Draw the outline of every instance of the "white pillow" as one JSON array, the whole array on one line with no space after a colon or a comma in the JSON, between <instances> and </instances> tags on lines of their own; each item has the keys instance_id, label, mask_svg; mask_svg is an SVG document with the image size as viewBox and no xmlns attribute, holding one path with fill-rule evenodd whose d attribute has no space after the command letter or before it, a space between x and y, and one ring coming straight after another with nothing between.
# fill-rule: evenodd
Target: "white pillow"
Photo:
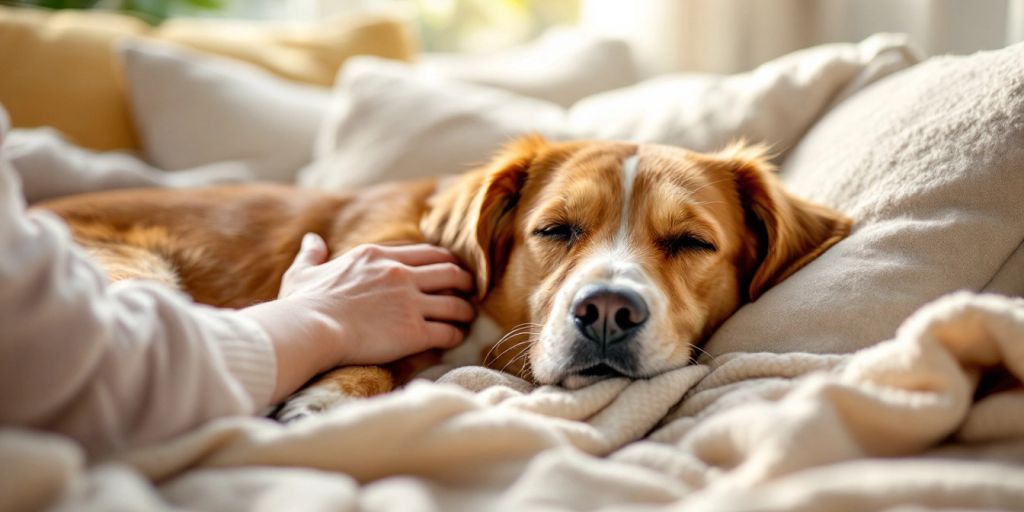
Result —
<instances>
[{"instance_id":1,"label":"white pillow","mask_svg":"<svg viewBox=\"0 0 1024 512\"><path fill-rule=\"evenodd\" d=\"M779 156L791 149L815 119L851 84L858 88L917 62L918 58L908 45L906 35L880 34L868 38L859 44L830 44L798 51L769 62L748 73L728 76L690 73L668 75L648 80L630 87L597 95L581 101L570 109L571 131L579 138L617 139L677 145L700 151L713 151L740 137L755 141L769 141Z\"/></svg>"},{"instance_id":2,"label":"white pillow","mask_svg":"<svg viewBox=\"0 0 1024 512\"><path fill-rule=\"evenodd\" d=\"M23 194L28 203L68 195L118 188L163 186L168 187L186 187L252 180L252 172L241 162L221 162L170 173L154 168L133 154L119 151L99 152L77 147L52 128L13 129L3 141L0 150L21 178Z\"/></svg>"},{"instance_id":3,"label":"white pillow","mask_svg":"<svg viewBox=\"0 0 1024 512\"><path fill-rule=\"evenodd\" d=\"M313 142L329 101L328 89L293 82L276 77L250 64L153 43L130 41L120 49L135 122L145 157L158 168L169 170L185 169L222 161L240 161L252 170L257 179L290 182L294 180L295 172L312 159Z\"/></svg>"},{"instance_id":4,"label":"white pillow","mask_svg":"<svg viewBox=\"0 0 1024 512\"><path fill-rule=\"evenodd\" d=\"M311 187L339 189L383 181L442 175L464 171L483 163L494 150L514 137L532 131L538 131L557 138L564 124L563 110L557 105L513 94L502 90L420 75L409 65L370 57L357 57L348 61L339 78L326 120L321 130L316 148L316 160L299 174L299 184Z\"/></svg>"},{"instance_id":5,"label":"white pillow","mask_svg":"<svg viewBox=\"0 0 1024 512\"><path fill-rule=\"evenodd\" d=\"M797 146L782 168L784 182L794 193L841 210L855 219L853 234L730 318L708 343L707 350L713 354L737 351L765 351L850 352L892 337L901 322L923 304L958 289L981 290L999 280L998 287L1010 287L1021 280L994 277L1024 274L1024 256L1011 257L1024 241L1024 44L965 57L937 57L879 82L843 102L819 121Z\"/></svg>"},{"instance_id":6,"label":"white pillow","mask_svg":"<svg viewBox=\"0 0 1024 512\"><path fill-rule=\"evenodd\" d=\"M470 83L490 86L565 106L569 106L580 99L601 92L633 84L639 78L629 45L623 41L595 35L574 28L553 28L537 39L522 46L499 52L479 55L425 54L418 58L417 70L428 76L437 76Z\"/></svg>"},{"instance_id":7,"label":"white pillow","mask_svg":"<svg viewBox=\"0 0 1024 512\"><path fill-rule=\"evenodd\" d=\"M774 144L779 151L798 139L834 98L917 62L902 36L875 36L859 44L830 45L790 55L765 65L751 73L729 77L687 74L669 77L581 100L567 112L557 105L482 86L472 86L436 76L428 80L407 65L362 57L349 63L341 73L334 92L331 109L321 129L314 163L300 172L300 184L313 187L340 188L404 178L431 176L459 172L486 161L499 145L515 136L533 132L552 138L610 138L662 142L699 150L715 150L740 135Z\"/></svg>"}]
</instances>

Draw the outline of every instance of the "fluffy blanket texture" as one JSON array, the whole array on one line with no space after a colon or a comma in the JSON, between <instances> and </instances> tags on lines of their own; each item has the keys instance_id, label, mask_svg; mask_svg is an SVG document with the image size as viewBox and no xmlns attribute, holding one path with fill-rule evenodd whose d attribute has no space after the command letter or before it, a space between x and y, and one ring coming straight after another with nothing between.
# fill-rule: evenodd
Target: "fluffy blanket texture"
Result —
<instances>
[{"instance_id":1,"label":"fluffy blanket texture","mask_svg":"<svg viewBox=\"0 0 1024 512\"><path fill-rule=\"evenodd\" d=\"M962 293L936 300L910 317L891 340L849 355L747 353L721 356L706 366L689 366L646 381L609 380L575 391L530 385L500 373L478 368L454 369L436 382L416 382L403 390L375 399L350 403L326 415L286 427L262 418L229 418L170 442L87 467L76 445L54 436L6 429L0 436L0 501L5 509L40 505L54 500L65 509L350 510L869 510L896 509L911 503L924 508L1024 508L1024 394L1018 382L1024 377L1024 299Z\"/></svg>"}]
</instances>

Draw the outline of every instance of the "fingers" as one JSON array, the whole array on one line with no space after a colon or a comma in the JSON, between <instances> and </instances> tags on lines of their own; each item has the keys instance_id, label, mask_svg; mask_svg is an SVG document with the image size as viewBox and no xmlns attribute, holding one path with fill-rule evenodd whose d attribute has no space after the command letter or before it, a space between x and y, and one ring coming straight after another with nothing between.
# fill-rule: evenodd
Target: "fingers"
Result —
<instances>
[{"instance_id":1,"label":"fingers","mask_svg":"<svg viewBox=\"0 0 1024 512\"><path fill-rule=\"evenodd\" d=\"M428 293L450 290L456 290L466 292L472 292L474 281L471 274L453 263L436 263L411 268L414 281L417 287L422 291Z\"/></svg>"},{"instance_id":2,"label":"fingers","mask_svg":"<svg viewBox=\"0 0 1024 512\"><path fill-rule=\"evenodd\" d=\"M299 268L320 265L326 261L328 254L328 249L322 237L315 233L306 233L303 238L298 252L290 268Z\"/></svg>"},{"instance_id":3,"label":"fingers","mask_svg":"<svg viewBox=\"0 0 1024 512\"><path fill-rule=\"evenodd\" d=\"M473 320L475 316L475 311L468 301L455 296L447 295L421 295L421 309L425 318L431 320L446 322L454 322L467 323Z\"/></svg>"},{"instance_id":4,"label":"fingers","mask_svg":"<svg viewBox=\"0 0 1024 512\"><path fill-rule=\"evenodd\" d=\"M438 348L450 348L455 346L461 342L464 336L461 330L450 324L439 322L428 321L425 328L426 340L427 344L431 347Z\"/></svg>"},{"instance_id":5,"label":"fingers","mask_svg":"<svg viewBox=\"0 0 1024 512\"><path fill-rule=\"evenodd\" d=\"M443 263L456 263L457 259L448 250L435 246L427 244L416 244L414 245L390 246L384 246L380 247L380 251L385 255L390 258L410 266L419 266Z\"/></svg>"}]
</instances>

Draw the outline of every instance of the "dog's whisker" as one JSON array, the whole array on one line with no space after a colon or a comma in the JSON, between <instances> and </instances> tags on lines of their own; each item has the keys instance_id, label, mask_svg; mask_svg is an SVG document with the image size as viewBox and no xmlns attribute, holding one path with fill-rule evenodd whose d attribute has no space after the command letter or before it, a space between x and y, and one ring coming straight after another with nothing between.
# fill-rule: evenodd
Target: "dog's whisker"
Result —
<instances>
[{"instance_id":1,"label":"dog's whisker","mask_svg":"<svg viewBox=\"0 0 1024 512\"><path fill-rule=\"evenodd\" d=\"M500 346L509 341L517 337L522 336L533 336L540 333L522 331L517 333L511 333L503 337L491 347L485 355L484 360L491 356L494 351ZM495 357L500 357L508 348L502 351L502 354L499 354Z\"/></svg>"},{"instance_id":2,"label":"dog's whisker","mask_svg":"<svg viewBox=\"0 0 1024 512\"><path fill-rule=\"evenodd\" d=\"M696 345L690 345L694 349L700 353L691 356L691 364L698 364L699 356L702 354L708 356L710 360L713 364L717 363L716 356L712 354L706 350Z\"/></svg>"},{"instance_id":3,"label":"dog's whisker","mask_svg":"<svg viewBox=\"0 0 1024 512\"><path fill-rule=\"evenodd\" d=\"M518 325L514 327L497 341L491 347L485 355L483 360L486 360L497 347L506 341L528 330L533 326L539 326L541 325L527 322Z\"/></svg>"},{"instance_id":4,"label":"dog's whisker","mask_svg":"<svg viewBox=\"0 0 1024 512\"><path fill-rule=\"evenodd\" d=\"M520 325L507 332L503 338L508 336L527 331L529 331L535 328L535 326L529 325Z\"/></svg>"},{"instance_id":5,"label":"dog's whisker","mask_svg":"<svg viewBox=\"0 0 1024 512\"><path fill-rule=\"evenodd\" d=\"M508 367L516 363L521 359L526 359L528 355L528 351L524 351L518 354L503 365L503 367L498 371L505 372ZM526 340L526 343L532 342L533 338ZM520 343L515 346L521 346L525 343Z\"/></svg>"},{"instance_id":6,"label":"dog's whisker","mask_svg":"<svg viewBox=\"0 0 1024 512\"><path fill-rule=\"evenodd\" d=\"M544 327L541 324L529 323L523 323L517 325L508 331L509 332L505 335L526 330L537 327L542 328Z\"/></svg>"},{"instance_id":7,"label":"dog's whisker","mask_svg":"<svg viewBox=\"0 0 1024 512\"><path fill-rule=\"evenodd\" d=\"M531 331L519 331L519 332L507 334L497 341L492 348L500 345L519 336L535 334Z\"/></svg>"},{"instance_id":8,"label":"dog's whisker","mask_svg":"<svg viewBox=\"0 0 1024 512\"><path fill-rule=\"evenodd\" d=\"M493 359L497 360L510 351L522 346L532 343L534 339L531 334L527 339L517 342L507 347L494 357Z\"/></svg>"}]
</instances>

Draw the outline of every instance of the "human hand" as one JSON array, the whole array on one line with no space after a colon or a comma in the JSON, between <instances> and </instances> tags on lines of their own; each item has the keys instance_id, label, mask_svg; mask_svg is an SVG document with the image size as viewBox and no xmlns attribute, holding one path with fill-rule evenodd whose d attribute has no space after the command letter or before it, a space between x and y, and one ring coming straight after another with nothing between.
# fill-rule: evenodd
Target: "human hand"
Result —
<instances>
[{"instance_id":1,"label":"human hand","mask_svg":"<svg viewBox=\"0 0 1024 512\"><path fill-rule=\"evenodd\" d=\"M425 244L401 246L362 245L325 264L328 249L319 236L310 234L303 239L302 248L283 278L279 298L286 300L301 300L313 311L323 314L325 322L333 319L340 342L339 364L381 364L432 348L449 348L460 342L464 334L450 322L469 323L475 315L473 307L460 297L438 293L450 290L470 292L473 285L472 276L457 265L454 256L446 250Z\"/></svg>"},{"instance_id":2,"label":"human hand","mask_svg":"<svg viewBox=\"0 0 1024 512\"><path fill-rule=\"evenodd\" d=\"M442 293L451 290L470 292L473 286L472 276L455 264L455 258L446 250L425 244L401 246L361 245L326 263L328 248L318 235L311 234L304 237L299 253L283 278L278 300L248 308L242 311L261 324L271 337L278 357L278 398L282 398L317 373L340 365L381 364L432 348L448 348L460 343L464 335L451 322L469 323L475 315L473 307L465 299Z\"/></svg>"}]
</instances>

